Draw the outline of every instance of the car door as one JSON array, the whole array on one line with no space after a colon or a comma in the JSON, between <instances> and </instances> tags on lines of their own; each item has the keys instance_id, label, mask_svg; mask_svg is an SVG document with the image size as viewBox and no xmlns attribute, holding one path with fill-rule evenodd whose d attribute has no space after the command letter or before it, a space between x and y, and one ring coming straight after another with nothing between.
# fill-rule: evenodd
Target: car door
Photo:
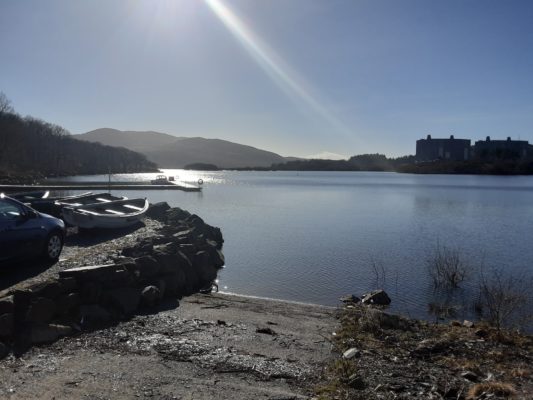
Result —
<instances>
[{"instance_id":1,"label":"car door","mask_svg":"<svg viewBox=\"0 0 533 400\"><path fill-rule=\"evenodd\" d=\"M0 200L0 260L4 261L13 258L24 258L38 254L42 250L43 232L36 214L21 204L10 199L4 198Z\"/></svg>"},{"instance_id":2,"label":"car door","mask_svg":"<svg viewBox=\"0 0 533 400\"><path fill-rule=\"evenodd\" d=\"M17 256L21 251L14 229L17 219L20 215L20 210L17 205L5 198L0 198L0 261L4 261Z\"/></svg>"}]
</instances>

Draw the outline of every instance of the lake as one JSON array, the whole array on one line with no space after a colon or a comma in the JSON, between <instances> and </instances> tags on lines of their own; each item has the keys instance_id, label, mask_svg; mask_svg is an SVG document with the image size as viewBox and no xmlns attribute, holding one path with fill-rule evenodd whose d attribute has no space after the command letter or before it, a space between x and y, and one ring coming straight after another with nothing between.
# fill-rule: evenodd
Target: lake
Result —
<instances>
[{"instance_id":1,"label":"lake","mask_svg":"<svg viewBox=\"0 0 533 400\"><path fill-rule=\"evenodd\" d=\"M428 303L447 299L461 305L457 317L469 317L479 269L500 268L513 275L531 274L533 255L533 177L467 176L453 175L418 175L370 172L240 172L228 171L208 172L165 170L165 174L176 176L185 181L195 182L201 178L204 182L202 194L177 191L119 192L129 197L148 196L151 202L165 201L199 215L208 223L221 228L225 239L226 268L219 274L220 291L264 297L336 306L340 296L350 293L358 295L379 287L385 288L392 299L392 309L413 317L428 318ZM428 260L438 246L457 249L469 266L470 273L460 289L452 293L435 291L427 272ZM155 174L113 175L113 181L152 179ZM107 177L74 177L78 180L107 180Z\"/></svg>"}]
</instances>

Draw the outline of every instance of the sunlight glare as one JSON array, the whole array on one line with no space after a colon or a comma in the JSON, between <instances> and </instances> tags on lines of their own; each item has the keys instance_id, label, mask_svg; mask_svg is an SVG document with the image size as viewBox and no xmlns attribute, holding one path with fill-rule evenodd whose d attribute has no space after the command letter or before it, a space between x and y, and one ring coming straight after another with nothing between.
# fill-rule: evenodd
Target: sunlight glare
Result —
<instances>
[{"instance_id":1,"label":"sunlight glare","mask_svg":"<svg viewBox=\"0 0 533 400\"><path fill-rule=\"evenodd\" d=\"M206 3L213 12L233 35L250 54L259 65L280 88L292 98L301 100L306 106L310 108L324 119L341 133L348 136L352 136L353 132L345 124L340 121L315 98L305 86L301 78L297 79L297 74L284 64L276 54L257 38L249 28L220 0L205 0Z\"/></svg>"}]
</instances>

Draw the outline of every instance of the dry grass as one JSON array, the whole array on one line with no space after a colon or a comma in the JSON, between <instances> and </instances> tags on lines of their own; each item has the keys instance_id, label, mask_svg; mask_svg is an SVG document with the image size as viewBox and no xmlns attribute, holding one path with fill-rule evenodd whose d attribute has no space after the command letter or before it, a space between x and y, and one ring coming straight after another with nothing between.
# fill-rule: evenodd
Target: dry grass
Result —
<instances>
[{"instance_id":1,"label":"dry grass","mask_svg":"<svg viewBox=\"0 0 533 400\"><path fill-rule=\"evenodd\" d=\"M531 376L531 370L528 368L515 368L510 371L510 375L513 377L520 378L524 378L529 379Z\"/></svg>"},{"instance_id":2,"label":"dry grass","mask_svg":"<svg viewBox=\"0 0 533 400\"><path fill-rule=\"evenodd\" d=\"M438 363L456 371L471 371L479 375L483 374L479 361L465 358L458 358L454 356L450 357L443 357Z\"/></svg>"},{"instance_id":3,"label":"dry grass","mask_svg":"<svg viewBox=\"0 0 533 400\"><path fill-rule=\"evenodd\" d=\"M486 383L479 383L471 386L467 394L466 400L473 400L481 398L481 396L489 394L498 396L509 397L514 396L517 392L511 384L499 382L488 382Z\"/></svg>"}]
</instances>

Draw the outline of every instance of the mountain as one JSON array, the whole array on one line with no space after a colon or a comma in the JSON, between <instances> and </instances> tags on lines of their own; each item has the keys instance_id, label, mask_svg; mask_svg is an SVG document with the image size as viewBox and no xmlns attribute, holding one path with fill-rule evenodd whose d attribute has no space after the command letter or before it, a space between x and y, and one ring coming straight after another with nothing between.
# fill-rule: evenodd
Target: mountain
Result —
<instances>
[{"instance_id":1,"label":"mountain","mask_svg":"<svg viewBox=\"0 0 533 400\"><path fill-rule=\"evenodd\" d=\"M162 133L150 131L141 132L137 131L122 131L106 128L102 128L75 136L79 139L106 145L122 147L142 153L151 161L156 163L162 168L182 168L189 164L196 163L213 164L220 168L270 167L272 165L287 162L285 158L275 153L240 144L218 139L207 139L199 137L178 137Z\"/></svg>"},{"instance_id":2,"label":"mountain","mask_svg":"<svg viewBox=\"0 0 533 400\"><path fill-rule=\"evenodd\" d=\"M63 128L28 116L23 117L13 112L0 112L0 175L6 180L12 176L19 180L33 179L44 176L53 176L142 172L153 172L157 171L156 165L148 160L144 155L127 149L108 146L97 143L90 143L86 141L77 140Z\"/></svg>"},{"instance_id":3,"label":"mountain","mask_svg":"<svg viewBox=\"0 0 533 400\"><path fill-rule=\"evenodd\" d=\"M136 131L124 131L108 128L101 128L79 135L75 135L75 138L91 142L98 142L106 145L118 147L124 147L131 150L141 152L149 151L159 147L162 147L173 143L180 138L178 137L162 133L151 131L140 132Z\"/></svg>"}]
</instances>

